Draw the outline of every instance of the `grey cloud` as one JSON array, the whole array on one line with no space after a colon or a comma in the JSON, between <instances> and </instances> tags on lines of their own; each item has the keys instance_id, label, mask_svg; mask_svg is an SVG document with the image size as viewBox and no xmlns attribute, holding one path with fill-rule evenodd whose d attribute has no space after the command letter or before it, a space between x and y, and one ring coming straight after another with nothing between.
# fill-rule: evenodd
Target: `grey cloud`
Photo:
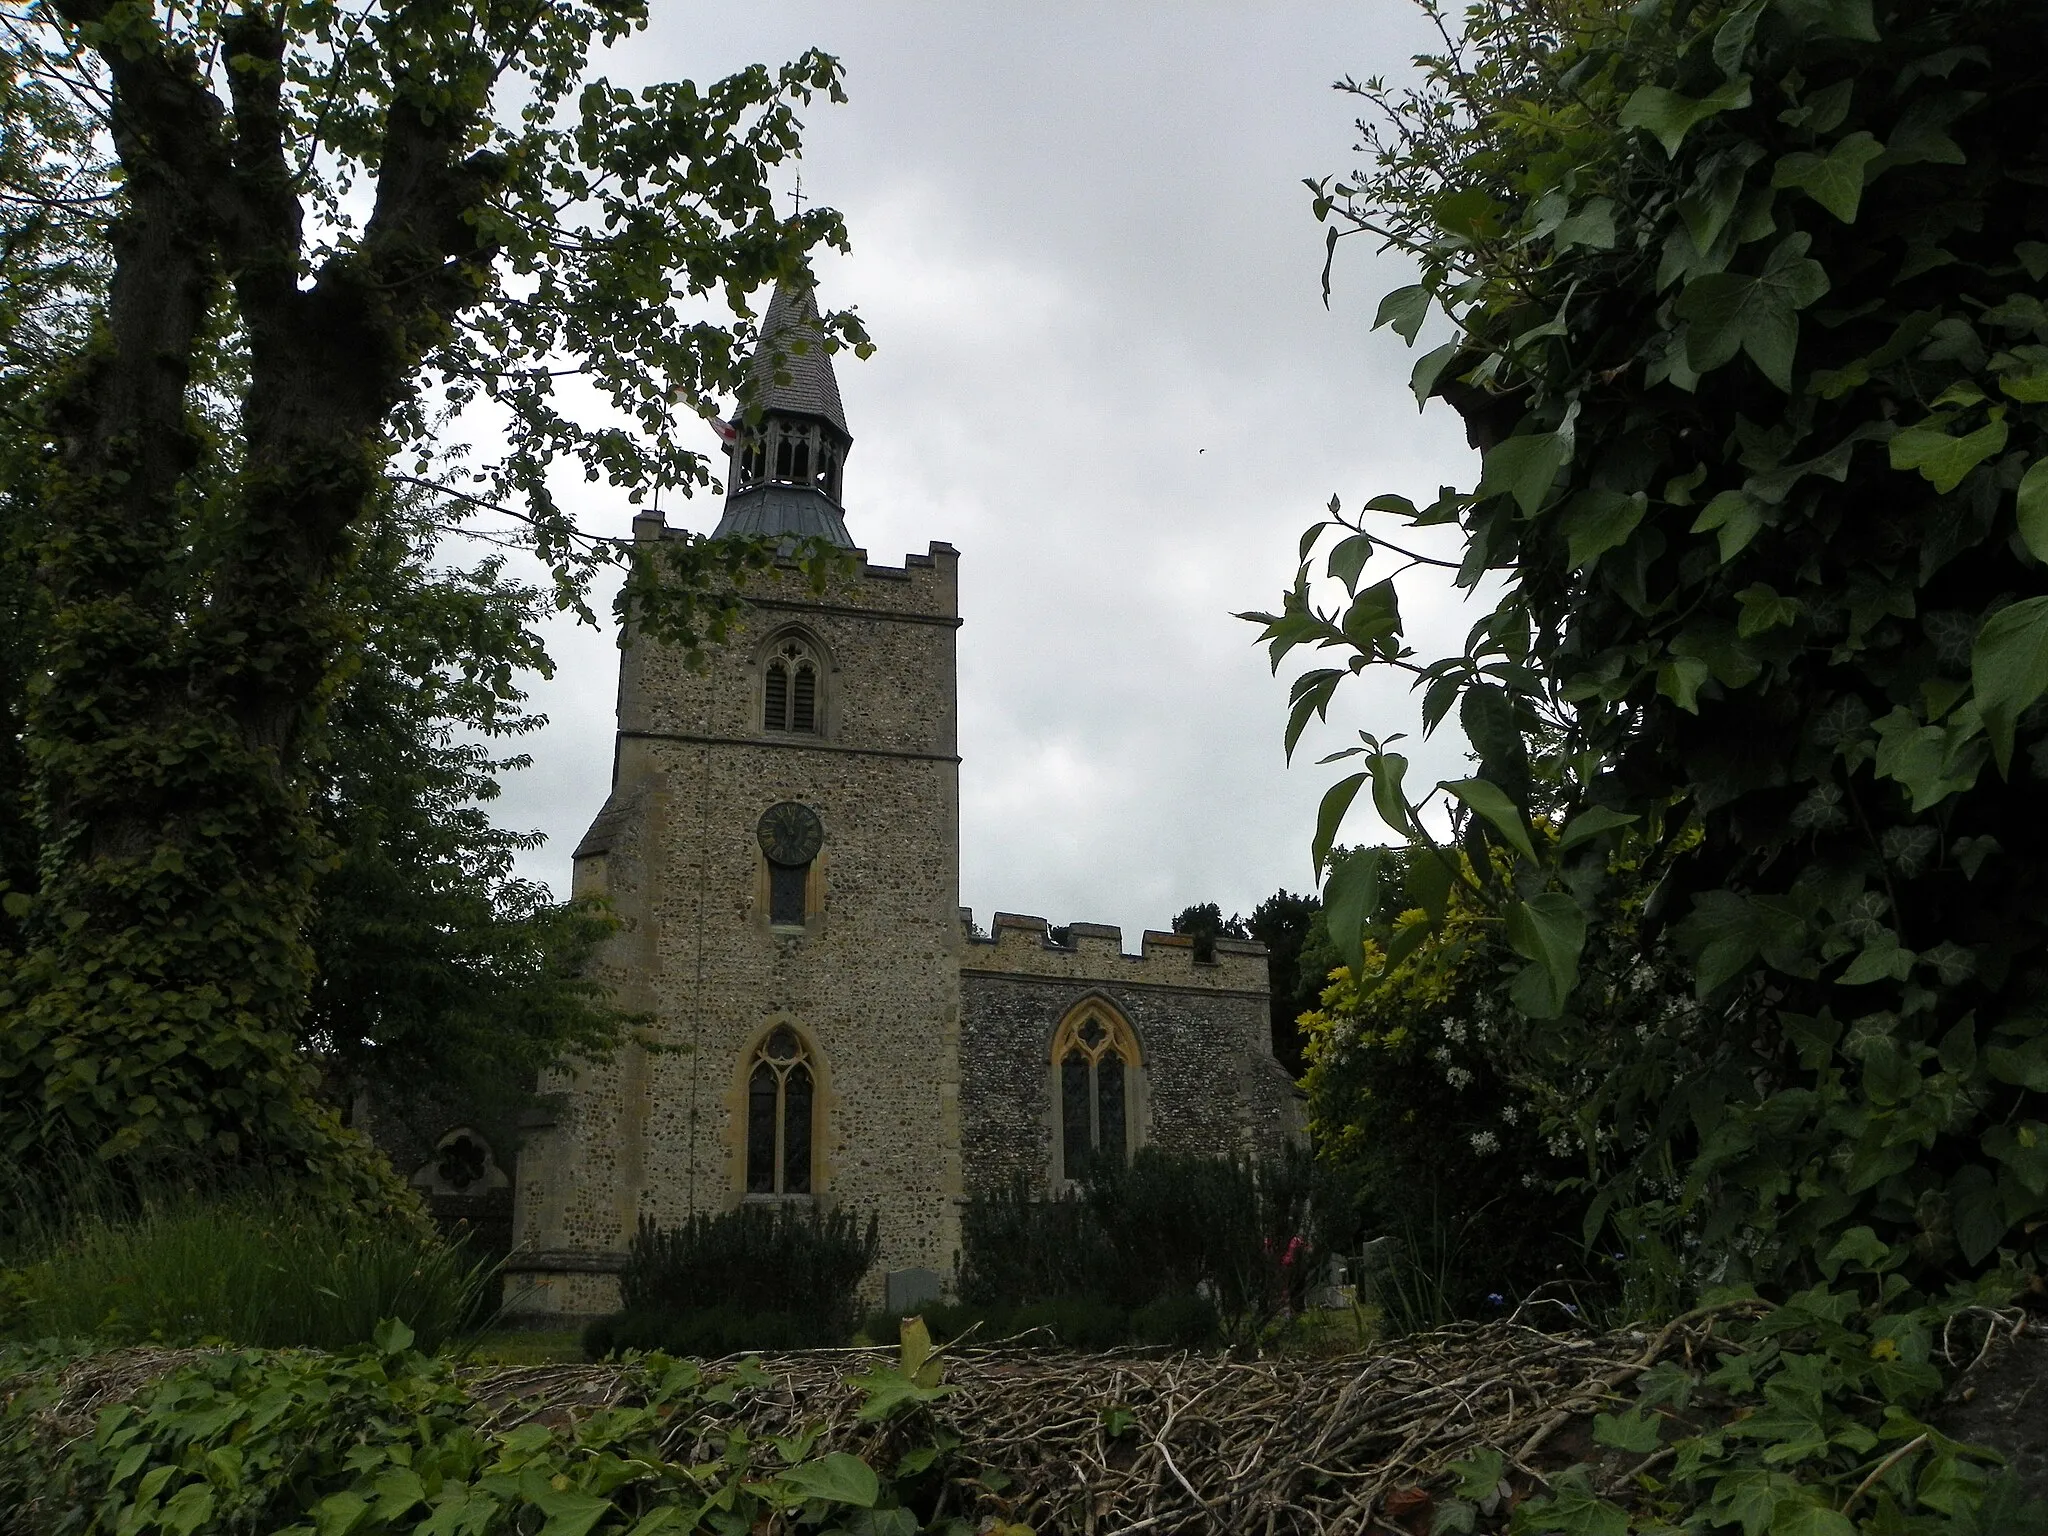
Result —
<instances>
[{"instance_id":1,"label":"grey cloud","mask_svg":"<svg viewBox=\"0 0 2048 1536\"><path fill-rule=\"evenodd\" d=\"M1383 733L1410 725L1415 702L1398 681L1361 686L1286 770L1279 745L1287 695L1230 611L1271 606L1292 575L1296 536L1334 491L1351 504L1385 489L1422 497L1475 473L1455 421L1440 406L1418 417L1405 385L1413 354L1369 326L1379 293L1406 275L1347 248L1330 310L1318 292L1323 243L1299 180L1349 167L1352 111L1327 85L1337 74L1395 70L1429 41L1407 5L706 5L663 0L656 29L614 61L620 77L704 76L817 44L843 55L851 105L810 108L804 189L846 212L856 250L821 264L828 302L859 307L882 349L869 363L839 362L855 448L847 470L848 524L873 557L890 563L938 538L962 549L963 902L1140 929L1199 899L1244 911L1278 885L1305 888L1313 810L1335 771L1312 763L1362 725ZM615 654L608 637L562 631L558 680L535 693L553 721L499 804L503 819L550 833L527 870L565 888L568 851L605 792ZM1405 598L1421 646L1456 646L1473 617L1444 586L1415 581ZM1456 776L1462 747L1448 738L1421 749L1416 778ZM590 527L624 531L624 499L580 497ZM702 500L671 516L703 529L717 510ZM1363 812L1347 835L1381 835Z\"/></svg>"}]
</instances>

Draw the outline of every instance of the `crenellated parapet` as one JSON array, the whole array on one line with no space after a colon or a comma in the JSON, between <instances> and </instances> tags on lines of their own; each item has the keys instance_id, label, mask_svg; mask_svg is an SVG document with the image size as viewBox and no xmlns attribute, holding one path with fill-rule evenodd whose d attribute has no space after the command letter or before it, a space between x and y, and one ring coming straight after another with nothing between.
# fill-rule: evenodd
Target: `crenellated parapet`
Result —
<instances>
[{"instance_id":1,"label":"crenellated parapet","mask_svg":"<svg viewBox=\"0 0 2048 1536\"><path fill-rule=\"evenodd\" d=\"M1192 936L1154 930L1143 931L1138 954L1125 953L1120 926L1075 922L1064 929L1066 943L1054 943L1051 925L1043 917L999 912L992 917L988 938L974 935L971 910L961 908L961 920L966 939L960 963L963 971L1131 986L1159 986L1265 995L1268 991L1268 949L1261 943L1225 938L1215 940L1212 958L1197 958Z\"/></svg>"}]
</instances>

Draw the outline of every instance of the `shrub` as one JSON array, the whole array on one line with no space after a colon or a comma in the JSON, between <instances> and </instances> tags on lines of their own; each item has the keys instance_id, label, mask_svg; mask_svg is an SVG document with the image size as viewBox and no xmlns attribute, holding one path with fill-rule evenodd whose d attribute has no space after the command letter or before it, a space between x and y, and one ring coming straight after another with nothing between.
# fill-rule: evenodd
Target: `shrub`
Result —
<instances>
[{"instance_id":1,"label":"shrub","mask_svg":"<svg viewBox=\"0 0 2048 1536\"><path fill-rule=\"evenodd\" d=\"M680 1227L662 1228L644 1219L631 1244L620 1288L625 1313L679 1320L718 1308L743 1309L749 1315L778 1314L803 1320L808 1335L822 1342L842 1342L854 1330L858 1286L873 1264L879 1248L878 1228L871 1216L864 1227L851 1212L746 1206L727 1213L696 1213Z\"/></svg>"},{"instance_id":2,"label":"shrub","mask_svg":"<svg viewBox=\"0 0 2048 1536\"><path fill-rule=\"evenodd\" d=\"M486 1321L496 1265L406 1224L366 1218L270 1187L251 1186L221 1196L172 1191L144 1195L129 1209L85 1210L14 1235L17 1252L0 1329L15 1337L74 1337L112 1345L221 1339L256 1347L348 1348L368 1343L382 1318L400 1318L427 1352L437 1351Z\"/></svg>"},{"instance_id":3,"label":"shrub","mask_svg":"<svg viewBox=\"0 0 2048 1536\"><path fill-rule=\"evenodd\" d=\"M597 1360L631 1351L711 1358L753 1352L768 1352L842 1344L845 1334L822 1332L816 1318L783 1312L748 1312L733 1306L720 1306L683 1314L626 1311L593 1320L583 1331L582 1346L586 1359Z\"/></svg>"},{"instance_id":4,"label":"shrub","mask_svg":"<svg viewBox=\"0 0 2048 1536\"><path fill-rule=\"evenodd\" d=\"M1205 1297L1191 1293L1161 1297L1134 1312L1130 1319L1130 1331L1138 1342L1149 1345L1188 1349L1198 1348L1215 1343L1221 1337L1221 1319L1215 1304Z\"/></svg>"},{"instance_id":5,"label":"shrub","mask_svg":"<svg viewBox=\"0 0 2048 1536\"><path fill-rule=\"evenodd\" d=\"M1352 1200L1338 1182L1299 1148L1260 1162L1144 1148L1129 1165L1098 1168L1077 1195L1034 1201L1022 1184L968 1201L963 1213L962 1298L975 1303L1013 1307L1089 1295L1127 1312L1166 1296L1209 1293L1222 1315L1253 1331L1265 1319L1302 1306L1314 1267L1349 1240Z\"/></svg>"}]
</instances>

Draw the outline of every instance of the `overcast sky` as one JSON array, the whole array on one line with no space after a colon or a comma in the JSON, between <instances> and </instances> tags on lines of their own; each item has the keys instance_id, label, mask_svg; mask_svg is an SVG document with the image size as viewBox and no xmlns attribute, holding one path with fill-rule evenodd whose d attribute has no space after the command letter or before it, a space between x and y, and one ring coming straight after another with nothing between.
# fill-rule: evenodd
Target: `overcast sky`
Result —
<instances>
[{"instance_id":1,"label":"overcast sky","mask_svg":"<svg viewBox=\"0 0 2048 1536\"><path fill-rule=\"evenodd\" d=\"M844 60L850 104L809 109L803 192L845 212L855 249L820 264L824 302L858 310L881 349L871 360L837 359L854 448L844 477L848 527L873 560L892 564L940 539L961 550L962 899L985 925L992 910L1122 925L1128 944L1198 900L1245 912L1276 889L1312 885L1307 849L1317 802L1339 770L1313 763L1352 731L1413 729L1414 698L1395 680L1354 690L1287 768L1280 751L1287 692L1232 611L1275 606L1292 573L1297 536L1334 492L1351 505L1388 490L1427 500L1441 482L1471 483L1476 466L1447 407L1418 414L1405 385L1414 354L1370 324L1380 294L1409 275L1347 241L1328 310L1318 290L1323 241L1301 181L1350 168L1355 101L1328 88L1337 75L1398 71L1428 40L1407 0L1322 5L1178 0L1014 4L656 0L656 27L607 63L620 81L713 76L820 45ZM529 741L536 765L507 784L499 819L550 835L524 869L566 892L569 852L606 795L613 729L614 636L563 626L551 635L561 671L534 696L552 723ZM1439 583L1405 584L1411 639L1432 654L1457 646L1475 614ZM1441 738L1422 750L1411 782L1459 776L1460 742ZM583 502L591 530L625 534L631 515L622 498ZM719 507L704 497L670 510L670 521L708 530ZM1364 808L1345 829L1351 842L1386 836Z\"/></svg>"}]
</instances>

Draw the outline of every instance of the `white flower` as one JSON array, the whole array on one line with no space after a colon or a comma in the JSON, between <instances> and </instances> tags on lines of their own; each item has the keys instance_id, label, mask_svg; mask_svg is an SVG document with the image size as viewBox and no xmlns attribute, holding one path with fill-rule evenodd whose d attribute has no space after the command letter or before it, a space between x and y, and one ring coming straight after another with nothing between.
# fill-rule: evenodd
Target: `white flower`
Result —
<instances>
[{"instance_id":1,"label":"white flower","mask_svg":"<svg viewBox=\"0 0 2048 1536\"><path fill-rule=\"evenodd\" d=\"M1492 1131L1480 1131L1471 1134L1468 1140L1472 1150L1476 1153L1482 1155L1490 1154L1498 1150L1499 1144L1498 1139Z\"/></svg>"},{"instance_id":2,"label":"white flower","mask_svg":"<svg viewBox=\"0 0 2048 1536\"><path fill-rule=\"evenodd\" d=\"M1548 1139L1546 1145L1551 1155L1558 1157L1564 1157L1569 1155L1572 1149L1570 1140L1565 1134L1559 1134Z\"/></svg>"},{"instance_id":3,"label":"white flower","mask_svg":"<svg viewBox=\"0 0 2048 1536\"><path fill-rule=\"evenodd\" d=\"M1503 1122L1511 1126L1518 1124L1520 1112L1515 1106L1510 1105L1503 1108L1501 1113Z\"/></svg>"},{"instance_id":4,"label":"white flower","mask_svg":"<svg viewBox=\"0 0 2048 1536\"><path fill-rule=\"evenodd\" d=\"M1462 1067L1453 1065L1446 1069L1446 1079L1454 1089L1461 1090L1470 1084L1474 1079L1474 1073Z\"/></svg>"},{"instance_id":5,"label":"white flower","mask_svg":"<svg viewBox=\"0 0 2048 1536\"><path fill-rule=\"evenodd\" d=\"M1429 1053L1430 1059L1445 1067L1449 1067L1452 1059L1448 1046L1440 1045Z\"/></svg>"},{"instance_id":6,"label":"white flower","mask_svg":"<svg viewBox=\"0 0 2048 1536\"><path fill-rule=\"evenodd\" d=\"M1447 1038L1454 1044L1464 1044L1467 1034L1467 1027L1463 1020L1452 1019L1443 1022L1442 1028Z\"/></svg>"}]
</instances>

